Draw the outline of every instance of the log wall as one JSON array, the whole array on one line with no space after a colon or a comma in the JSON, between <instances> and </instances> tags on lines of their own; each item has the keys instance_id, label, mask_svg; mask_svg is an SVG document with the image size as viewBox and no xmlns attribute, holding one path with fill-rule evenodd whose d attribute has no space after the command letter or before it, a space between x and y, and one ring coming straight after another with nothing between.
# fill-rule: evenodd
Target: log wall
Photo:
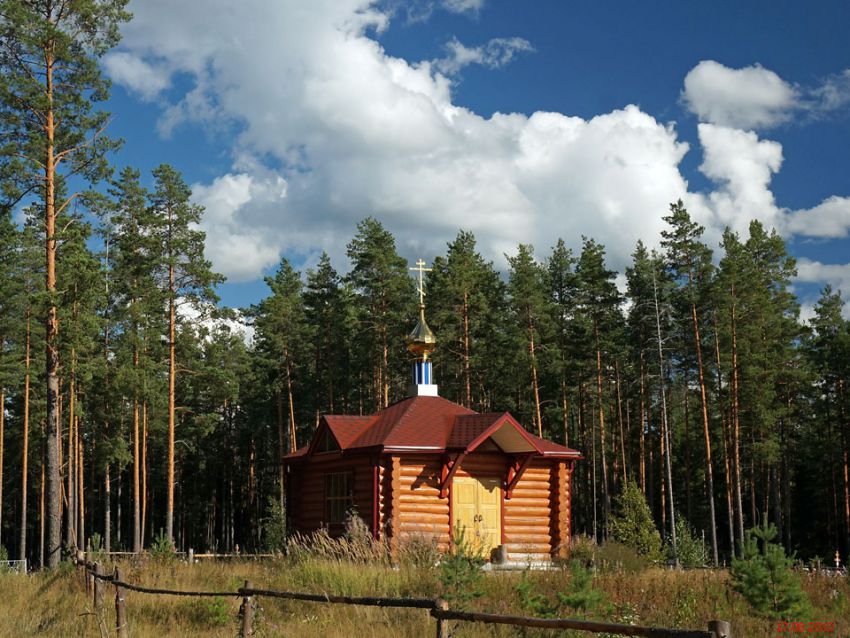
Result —
<instances>
[{"instance_id":1,"label":"log wall","mask_svg":"<svg viewBox=\"0 0 850 638\"><path fill-rule=\"evenodd\" d=\"M536 560L550 560L552 549L557 545L558 539L554 523L558 521L557 510L558 500L557 491L557 472L558 464L550 462L534 461L524 472L513 491L512 498L504 500L503 521L508 559L512 561Z\"/></svg>"},{"instance_id":2,"label":"log wall","mask_svg":"<svg viewBox=\"0 0 850 638\"><path fill-rule=\"evenodd\" d=\"M289 508L292 513L292 522L297 530L304 533L314 532L327 525L325 518L325 506L324 477L326 473L351 471L353 475L353 503L359 515L371 530L373 526L372 508L373 496L373 463L367 455L352 457L336 455L325 457L318 455L307 463L292 466L290 477L291 484L288 490ZM329 531L335 536L343 531L341 526L330 526Z\"/></svg>"},{"instance_id":3,"label":"log wall","mask_svg":"<svg viewBox=\"0 0 850 638\"><path fill-rule=\"evenodd\" d=\"M426 456L394 457L389 464L393 471L393 476L390 483L393 490L390 508L392 519L392 542L396 548L407 542L418 542L435 543L441 552L449 549L449 500L439 498L439 488L442 465L442 457Z\"/></svg>"}]
</instances>

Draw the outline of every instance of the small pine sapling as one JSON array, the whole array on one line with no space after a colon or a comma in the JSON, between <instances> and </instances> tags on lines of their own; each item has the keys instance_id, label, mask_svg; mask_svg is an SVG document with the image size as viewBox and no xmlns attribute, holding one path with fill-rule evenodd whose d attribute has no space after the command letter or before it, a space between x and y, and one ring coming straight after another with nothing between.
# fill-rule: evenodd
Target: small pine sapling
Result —
<instances>
[{"instance_id":1,"label":"small pine sapling","mask_svg":"<svg viewBox=\"0 0 850 638\"><path fill-rule=\"evenodd\" d=\"M518 594L522 608L533 616L546 618L556 616L557 610L557 606L545 595L536 593L534 584L528 577L528 570L525 570L519 583L515 586L515 590Z\"/></svg>"},{"instance_id":2,"label":"small pine sapling","mask_svg":"<svg viewBox=\"0 0 850 638\"><path fill-rule=\"evenodd\" d=\"M445 554L440 562L440 569L438 578L444 589L442 596L445 600L461 604L485 594L481 588L481 583L483 576L481 569L485 562L480 553L475 551L465 537L465 529L457 525L454 530L451 549L449 553Z\"/></svg>"},{"instance_id":3,"label":"small pine sapling","mask_svg":"<svg viewBox=\"0 0 850 638\"><path fill-rule=\"evenodd\" d=\"M603 592L593 587L593 571L585 567L580 562L572 562L571 567L571 576L566 591L557 593L560 604L582 615L594 614L609 607Z\"/></svg>"},{"instance_id":4,"label":"small pine sapling","mask_svg":"<svg viewBox=\"0 0 850 638\"><path fill-rule=\"evenodd\" d=\"M774 525L766 524L749 530L743 547L742 558L732 560L730 572L733 589L741 594L757 612L769 618L791 620L804 620L810 610L810 604L806 595L802 590L798 577L792 572L793 558L786 556L784 548L774 541L778 533Z\"/></svg>"}]
</instances>

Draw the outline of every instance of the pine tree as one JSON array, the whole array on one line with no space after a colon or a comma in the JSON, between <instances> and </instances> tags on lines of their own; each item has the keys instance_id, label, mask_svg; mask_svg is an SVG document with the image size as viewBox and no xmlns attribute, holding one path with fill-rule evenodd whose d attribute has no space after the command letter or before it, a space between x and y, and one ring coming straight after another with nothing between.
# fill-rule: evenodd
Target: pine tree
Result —
<instances>
[{"instance_id":1,"label":"pine tree","mask_svg":"<svg viewBox=\"0 0 850 638\"><path fill-rule=\"evenodd\" d=\"M540 393L540 359L544 357L551 338L551 313L546 272L534 259L533 248L529 245L519 244L517 255L507 258L509 265L508 295L511 312L512 328L517 332L514 341L517 345L517 360L524 362L524 366L529 372L529 386L531 390L532 422L536 429L538 436L543 436L543 423Z\"/></svg>"},{"instance_id":2,"label":"pine tree","mask_svg":"<svg viewBox=\"0 0 850 638\"><path fill-rule=\"evenodd\" d=\"M154 254L161 255L161 261L156 265L161 289L165 296L167 305L169 362L167 470L167 494L165 535L169 542L174 543L173 524L174 515L175 469L174 443L175 439L175 387L177 374L176 343L177 321L177 307L182 304L193 304L196 311L205 312L204 304L218 300L212 288L224 279L211 270L211 263L204 258L204 233L197 229L204 208L191 203L191 192L178 172L168 165L161 165L153 171L155 186L151 199L157 243Z\"/></svg>"},{"instance_id":3,"label":"pine tree","mask_svg":"<svg viewBox=\"0 0 850 638\"><path fill-rule=\"evenodd\" d=\"M93 110L93 102L107 98L108 84L101 76L98 58L119 41L119 24L130 17L124 10L127 0L82 0L71 3L58 3L47 0L2 0L0 11L3 18L0 35L0 136L4 141L0 153L13 159L2 165L0 178L16 202L33 193L42 204L45 233L45 289L49 296L45 315L46 337L47 427L47 541L48 567L55 568L59 564L61 539L59 450L57 440L59 380L56 268L57 219L77 197L77 193L65 194L62 187L75 176L91 182L100 180L107 172L105 154L117 145L103 135L108 119L107 113Z\"/></svg>"},{"instance_id":4,"label":"pine tree","mask_svg":"<svg viewBox=\"0 0 850 638\"><path fill-rule=\"evenodd\" d=\"M307 370L310 354L307 347L312 337L306 322L300 272L294 270L288 260L283 259L273 278L268 276L265 280L272 294L251 309L256 335L256 351L262 354L271 370L277 406L278 426L278 451L280 502L283 508L284 480L282 457L297 448L297 433L294 377ZM287 408L286 418L283 410L284 396Z\"/></svg>"},{"instance_id":5,"label":"pine tree","mask_svg":"<svg viewBox=\"0 0 850 638\"><path fill-rule=\"evenodd\" d=\"M643 556L650 560L659 560L661 556L661 537L656 527L644 496L638 485L633 482L627 482L624 486L623 490L616 500L616 506L609 522L610 538L635 550L638 555Z\"/></svg>"},{"instance_id":6,"label":"pine tree","mask_svg":"<svg viewBox=\"0 0 850 638\"><path fill-rule=\"evenodd\" d=\"M768 524L748 530L741 558L732 560L730 572L733 590L740 592L754 609L759 613L770 618L800 621L806 618L810 610L810 604L801 587L798 577L791 569L794 560L786 555L782 546L774 542L777 536L776 527Z\"/></svg>"},{"instance_id":7,"label":"pine tree","mask_svg":"<svg viewBox=\"0 0 850 638\"><path fill-rule=\"evenodd\" d=\"M400 390L404 384L397 372L400 368L404 336L410 323L415 316L412 305L414 300L413 285L404 260L397 252L394 237L375 218L369 217L357 224L357 233L348 246L347 254L352 263L352 269L346 278L357 294L358 315L359 323L357 341L361 344L363 361L370 377L371 396L375 409L381 409L389 405L391 388Z\"/></svg>"},{"instance_id":8,"label":"pine tree","mask_svg":"<svg viewBox=\"0 0 850 638\"><path fill-rule=\"evenodd\" d=\"M611 356L621 319L619 312L621 298L614 281L615 273L606 267L604 247L591 239L583 238L583 247L576 268L579 283L578 298L580 311L590 325L595 357L596 412L599 428L600 456L602 472L602 487L604 514L603 537L611 509L610 487L608 470L607 451L608 446L605 425L605 411L606 407L603 395L603 351L607 356Z\"/></svg>"},{"instance_id":9,"label":"pine tree","mask_svg":"<svg viewBox=\"0 0 850 638\"><path fill-rule=\"evenodd\" d=\"M483 346L494 337L499 328L495 322L502 299L503 285L491 262L486 261L478 251L474 234L461 230L453 241L449 242L446 256L437 256L425 281L428 294L428 321L437 334L440 346L434 354L434 364L438 371L442 395L452 398L466 407L481 406L486 402L482 391L489 366L484 366Z\"/></svg>"},{"instance_id":10,"label":"pine tree","mask_svg":"<svg viewBox=\"0 0 850 638\"><path fill-rule=\"evenodd\" d=\"M706 485L706 496L709 506L709 528L711 541L713 565L718 565L718 554L712 457L708 402L704 368L699 315L701 308L697 308L709 285L712 274L711 251L699 240L705 229L693 221L680 200L670 206L670 215L663 218L671 228L662 232L662 245L666 250L667 264L675 281L681 282L685 298L693 334L693 344L696 360L705 451Z\"/></svg>"}]
</instances>

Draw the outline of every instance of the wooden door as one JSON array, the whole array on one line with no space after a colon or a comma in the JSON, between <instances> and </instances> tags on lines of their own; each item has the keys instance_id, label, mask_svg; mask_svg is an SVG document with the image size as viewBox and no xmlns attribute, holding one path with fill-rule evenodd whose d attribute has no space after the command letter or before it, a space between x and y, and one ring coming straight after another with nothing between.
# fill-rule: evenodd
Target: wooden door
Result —
<instances>
[{"instance_id":1,"label":"wooden door","mask_svg":"<svg viewBox=\"0 0 850 638\"><path fill-rule=\"evenodd\" d=\"M462 528L470 548L488 558L492 550L501 544L501 482L499 478L491 478L455 477L452 486L452 507L455 520L453 526Z\"/></svg>"}]
</instances>

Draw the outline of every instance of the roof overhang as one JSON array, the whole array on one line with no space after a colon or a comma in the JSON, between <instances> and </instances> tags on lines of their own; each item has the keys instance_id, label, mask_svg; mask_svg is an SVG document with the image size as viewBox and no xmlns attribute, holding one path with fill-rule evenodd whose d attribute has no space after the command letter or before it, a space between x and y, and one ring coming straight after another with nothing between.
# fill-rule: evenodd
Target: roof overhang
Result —
<instances>
[{"instance_id":1,"label":"roof overhang","mask_svg":"<svg viewBox=\"0 0 850 638\"><path fill-rule=\"evenodd\" d=\"M466 448L467 453L472 452L490 438L504 452L510 454L535 454L544 455L543 451L528 433L509 413L505 412L499 417L486 429L468 444Z\"/></svg>"}]
</instances>

